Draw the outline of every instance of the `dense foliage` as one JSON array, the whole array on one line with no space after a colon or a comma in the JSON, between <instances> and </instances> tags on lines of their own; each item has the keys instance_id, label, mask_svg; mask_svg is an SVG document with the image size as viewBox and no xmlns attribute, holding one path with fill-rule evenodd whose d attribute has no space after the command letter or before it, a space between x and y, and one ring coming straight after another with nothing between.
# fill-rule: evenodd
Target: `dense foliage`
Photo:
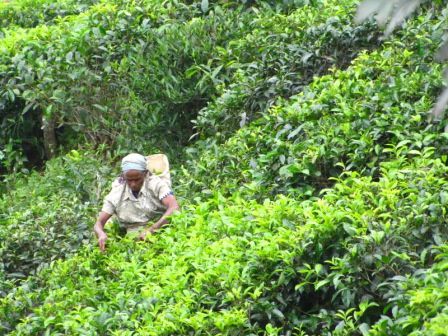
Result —
<instances>
[{"instance_id":1,"label":"dense foliage","mask_svg":"<svg viewBox=\"0 0 448 336\"><path fill-rule=\"evenodd\" d=\"M8 187L0 200L0 235L2 239L0 253L1 267L0 292L5 293L6 288L1 288L2 280L13 279L22 279L46 266L55 259L66 256L75 251L90 238L91 222L98 205L98 198L104 188L109 188L109 183L102 177L110 173L107 167L99 168L96 160L85 155L74 152L48 163L46 167L46 177L44 178L35 172L30 176L13 181L6 181ZM47 210L51 203L51 211Z\"/></svg>"},{"instance_id":2,"label":"dense foliage","mask_svg":"<svg viewBox=\"0 0 448 336\"><path fill-rule=\"evenodd\" d=\"M2 88L0 98L3 137L0 144L5 157L1 162L9 169L17 165L18 157L37 162L45 155L51 157L59 143L71 145L76 142L85 141L95 145L103 143L128 148L139 142L148 149L148 143L169 152L172 146L184 145L193 133L191 121L206 104L221 104L223 91L230 91L240 96L227 113L231 129L235 129L235 120L240 120L242 111L248 107L244 120L253 118L252 114L265 111L280 96L289 96L299 91L316 74L324 73L332 65L344 65L377 36L371 23L354 28L350 17L354 2L348 0L337 4L316 1L315 7L305 6L285 14L261 3L260 8L242 6L227 10L216 3L206 14L195 4L189 5L176 2L145 1L131 6L127 1L106 2L93 5L80 15L60 18L58 24L51 26L44 25L28 30L6 30L0 50ZM204 110L197 122L202 132L210 126L203 122L207 119L220 121L207 114L222 114L230 108L227 101L225 107ZM261 41L270 47L259 48L255 46ZM234 92L236 82L241 89Z\"/></svg>"},{"instance_id":3,"label":"dense foliage","mask_svg":"<svg viewBox=\"0 0 448 336\"><path fill-rule=\"evenodd\" d=\"M13 26L17 26L25 28L29 28L34 27L40 24L44 24L48 25L53 23L62 17L70 15L79 14L85 11L92 5L100 1L95 0L78 1L70 0L60 1L38 0L24 0L20 1L5 1L0 4L0 28L10 28Z\"/></svg>"},{"instance_id":4,"label":"dense foliage","mask_svg":"<svg viewBox=\"0 0 448 336\"><path fill-rule=\"evenodd\" d=\"M114 239L104 256L91 244L76 256L53 266L11 293L2 303L4 328L9 328L17 323L18 318L27 316L16 328L17 333L34 334L44 332L86 334L117 332L122 329L155 335L199 332L237 334L259 333L263 330L290 331L294 329L313 334L336 330L342 333L365 328L379 317L396 282L411 273L429 265L437 253L432 246L441 242L446 233L444 205L448 202L446 180L447 167L443 161L432 159L433 151L425 151L410 161L398 154L395 160L383 163L379 180L349 172L320 198L302 202L286 197L260 203L245 200L237 195L227 199L218 194L206 201L187 207L164 232L145 243Z\"/></svg>"},{"instance_id":5,"label":"dense foliage","mask_svg":"<svg viewBox=\"0 0 448 336\"><path fill-rule=\"evenodd\" d=\"M441 151L447 147L446 134L440 134L441 126L428 123L427 115L441 86L441 67L433 63L431 58L434 47L433 39L441 34L440 29L433 29L439 21L427 16L415 21L403 35L386 43L377 51L362 54L345 70L334 70L332 74L317 78L298 95L286 101L281 101L261 117L222 144L214 138L208 139L188 150L190 157L182 184L188 184L191 190L206 192L218 188L224 195L238 190L260 198L273 196L278 193L311 193L331 185L331 177L336 177L344 170L353 170L376 177L380 162L390 159L391 148L402 147L403 152L410 153L428 146L435 146ZM402 47L412 40L415 33L422 38L408 49Z\"/></svg>"},{"instance_id":6,"label":"dense foliage","mask_svg":"<svg viewBox=\"0 0 448 336\"><path fill-rule=\"evenodd\" d=\"M372 22L356 27L351 21L358 2L349 0L263 2L218 1L182 2L136 1L70 2L59 1L48 11L49 2L39 1L33 12L24 0L0 8L2 21L10 12L21 17L15 25L6 24L0 44L1 117L0 160L4 172L0 200L0 334L20 335L444 335L447 318L446 299L448 171L446 123L433 124L426 117L442 86L442 67L431 58L444 32L448 14L434 5L410 20L399 34L379 45L378 32ZM129 150L152 153L162 149L170 155L175 192L183 208L163 231L140 243L117 234L113 225L108 225L107 253L100 253L91 230L97 210L115 175L118 159ZM42 161L45 146L58 144L67 153L44 163L39 171L27 171L25 161ZM48 137L53 126L55 143Z\"/></svg>"}]
</instances>

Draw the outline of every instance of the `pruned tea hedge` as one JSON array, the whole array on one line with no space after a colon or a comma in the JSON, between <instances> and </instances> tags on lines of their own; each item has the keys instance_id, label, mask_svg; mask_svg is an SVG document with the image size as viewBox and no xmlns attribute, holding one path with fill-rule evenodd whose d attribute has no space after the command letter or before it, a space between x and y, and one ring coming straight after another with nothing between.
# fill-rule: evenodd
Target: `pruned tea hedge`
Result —
<instances>
[{"instance_id":1,"label":"pruned tea hedge","mask_svg":"<svg viewBox=\"0 0 448 336\"><path fill-rule=\"evenodd\" d=\"M448 21L440 3L428 4L393 37L379 42L377 29L371 22L357 27L351 22L357 1L166 1L102 1L97 3L58 1L55 12L47 11L48 1L37 1L34 13L24 1L0 6L0 22L5 19L5 8L23 16L15 25L5 25L0 42L0 164L0 334L11 335L445 335L448 174L446 121L434 123L426 118L442 86L442 66L432 59ZM183 208L165 228L142 243L117 234L113 223L105 226L109 237L105 254L100 252L91 229L103 198L118 173L119 158L133 150L148 154L162 150L169 155L175 195ZM57 157L42 162L44 151Z\"/></svg>"}]
</instances>

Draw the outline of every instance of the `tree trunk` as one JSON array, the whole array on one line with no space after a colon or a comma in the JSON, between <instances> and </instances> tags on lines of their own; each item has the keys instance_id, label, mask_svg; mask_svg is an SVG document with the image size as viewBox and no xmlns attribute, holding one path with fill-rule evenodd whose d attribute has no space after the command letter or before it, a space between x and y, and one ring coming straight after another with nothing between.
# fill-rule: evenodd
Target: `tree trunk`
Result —
<instances>
[{"instance_id":1,"label":"tree trunk","mask_svg":"<svg viewBox=\"0 0 448 336\"><path fill-rule=\"evenodd\" d=\"M44 115L43 114L41 119L42 125L42 127L44 143L45 155L47 159L50 159L54 157L56 151L57 143L55 131L55 121L53 117L48 117Z\"/></svg>"}]
</instances>

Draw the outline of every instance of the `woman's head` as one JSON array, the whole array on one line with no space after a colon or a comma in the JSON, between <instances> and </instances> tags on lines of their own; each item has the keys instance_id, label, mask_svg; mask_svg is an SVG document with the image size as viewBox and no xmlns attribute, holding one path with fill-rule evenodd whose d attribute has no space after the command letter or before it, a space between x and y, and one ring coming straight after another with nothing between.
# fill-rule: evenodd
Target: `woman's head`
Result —
<instances>
[{"instance_id":1,"label":"woman's head","mask_svg":"<svg viewBox=\"0 0 448 336\"><path fill-rule=\"evenodd\" d=\"M122 159L121 168L123 177L126 182L130 188L134 192L138 192L141 190L147 170L146 165L146 159L142 154L133 153L126 156Z\"/></svg>"}]
</instances>

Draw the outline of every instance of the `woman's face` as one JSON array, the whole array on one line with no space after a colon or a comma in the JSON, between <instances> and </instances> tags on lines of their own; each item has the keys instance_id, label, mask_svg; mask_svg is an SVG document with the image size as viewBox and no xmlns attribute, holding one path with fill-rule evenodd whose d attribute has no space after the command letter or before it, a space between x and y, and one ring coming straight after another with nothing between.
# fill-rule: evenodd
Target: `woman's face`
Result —
<instances>
[{"instance_id":1,"label":"woman's face","mask_svg":"<svg viewBox=\"0 0 448 336\"><path fill-rule=\"evenodd\" d=\"M133 192L138 192L141 190L144 180L145 174L146 173L141 171L135 170L127 170L123 175L124 179L130 188Z\"/></svg>"}]
</instances>

